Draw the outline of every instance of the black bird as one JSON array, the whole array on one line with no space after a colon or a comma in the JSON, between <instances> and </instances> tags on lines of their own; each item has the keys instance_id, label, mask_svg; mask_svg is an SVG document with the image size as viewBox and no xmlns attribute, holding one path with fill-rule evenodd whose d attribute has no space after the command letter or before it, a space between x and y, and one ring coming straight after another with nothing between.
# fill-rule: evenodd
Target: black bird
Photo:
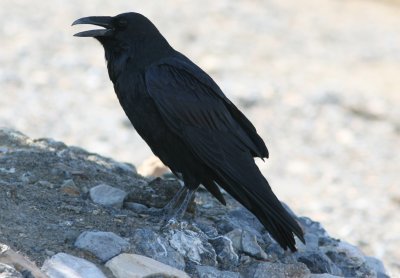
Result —
<instances>
[{"instance_id":1,"label":"black bird","mask_svg":"<svg viewBox=\"0 0 400 278\"><path fill-rule=\"evenodd\" d=\"M109 75L120 103L133 126L150 147L153 152L175 175L183 180L184 185L166 207L174 212L174 216L178 218L185 212L187 204L200 184L204 185L207 190L223 204L226 204L218 186L223 188L257 217L282 248L296 251L294 234L304 243L303 232L299 225L285 209L272 191L268 183L254 162L254 157L268 158L267 147L253 125L225 95L211 77L185 56L172 48L151 21L141 14L132 12L118 15L114 17L104 16L94 16L78 19L71 25L82 24L91 24L103 27L103 29L84 31L74 35L80 37L94 37L103 45Z\"/></svg>"}]
</instances>

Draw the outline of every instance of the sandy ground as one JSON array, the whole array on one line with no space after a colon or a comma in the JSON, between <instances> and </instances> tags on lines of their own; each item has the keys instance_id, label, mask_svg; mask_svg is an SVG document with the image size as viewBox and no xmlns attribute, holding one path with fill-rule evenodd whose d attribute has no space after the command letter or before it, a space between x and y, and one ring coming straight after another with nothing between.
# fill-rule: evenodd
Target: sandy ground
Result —
<instances>
[{"instance_id":1,"label":"sandy ground","mask_svg":"<svg viewBox=\"0 0 400 278\"><path fill-rule=\"evenodd\" d=\"M392 277L400 277L400 223L397 213L400 206L400 190L398 186L400 171L399 141L400 135L400 1L315 0L293 1L286 0L250 1L107 1L48 1L6 0L0 2L0 126L14 127L32 137L50 137L137 165L150 155L150 151L131 127L117 101L106 73L102 49L94 40L78 38L71 36L86 27L70 27L71 22L80 17L92 15L112 15L127 11L141 12L151 18L174 47L184 53L213 76L227 95L237 103L254 123L269 147L271 158L260 166L280 198L289 204L296 212L321 221L331 234L362 247L365 253L383 259Z\"/></svg>"}]
</instances>

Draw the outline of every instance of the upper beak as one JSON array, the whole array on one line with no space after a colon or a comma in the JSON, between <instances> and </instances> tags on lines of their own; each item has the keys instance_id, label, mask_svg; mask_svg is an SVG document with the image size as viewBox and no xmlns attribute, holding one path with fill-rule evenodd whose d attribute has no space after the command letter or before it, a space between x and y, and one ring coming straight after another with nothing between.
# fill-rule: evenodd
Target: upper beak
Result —
<instances>
[{"instance_id":1,"label":"upper beak","mask_svg":"<svg viewBox=\"0 0 400 278\"><path fill-rule=\"evenodd\" d=\"M74 34L74 36L81 37L88 37L111 36L113 32L112 27L112 17L106 16L89 16L91 17L86 17L75 20L72 24L73 27L73 25L82 24L91 24L99 26L106 28L104 29L90 30L81 32Z\"/></svg>"}]
</instances>

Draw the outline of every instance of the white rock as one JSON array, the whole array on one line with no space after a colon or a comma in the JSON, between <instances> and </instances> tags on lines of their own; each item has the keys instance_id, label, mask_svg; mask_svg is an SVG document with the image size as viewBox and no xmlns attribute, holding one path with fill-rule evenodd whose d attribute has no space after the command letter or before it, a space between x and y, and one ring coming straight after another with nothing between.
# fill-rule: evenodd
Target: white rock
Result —
<instances>
[{"instance_id":1,"label":"white rock","mask_svg":"<svg viewBox=\"0 0 400 278\"><path fill-rule=\"evenodd\" d=\"M93 202L106 206L113 206L111 207L121 208L124 200L127 194L126 192L120 189L104 184L100 184L90 189L90 198L91 198Z\"/></svg>"},{"instance_id":2,"label":"white rock","mask_svg":"<svg viewBox=\"0 0 400 278\"><path fill-rule=\"evenodd\" d=\"M151 277L160 275L167 277L186 278L190 277L184 272L172 267L147 257L135 254L130 254L124 253L112 259L106 263L106 267L110 269L115 277L120 278L142 278L146 277L151 276Z\"/></svg>"},{"instance_id":3,"label":"white rock","mask_svg":"<svg viewBox=\"0 0 400 278\"><path fill-rule=\"evenodd\" d=\"M80 258L64 253L58 253L45 261L42 267L42 271L47 274L51 278L107 278L98 267L94 264L84 259Z\"/></svg>"}]
</instances>

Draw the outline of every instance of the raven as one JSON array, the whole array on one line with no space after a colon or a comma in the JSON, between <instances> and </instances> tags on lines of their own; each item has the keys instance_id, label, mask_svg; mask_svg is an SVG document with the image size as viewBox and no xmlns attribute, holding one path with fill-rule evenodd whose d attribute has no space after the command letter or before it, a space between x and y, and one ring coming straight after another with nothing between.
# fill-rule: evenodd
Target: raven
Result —
<instances>
[{"instance_id":1,"label":"raven","mask_svg":"<svg viewBox=\"0 0 400 278\"><path fill-rule=\"evenodd\" d=\"M173 217L180 218L184 213L189 201L201 183L204 187L225 206L225 200L220 191L220 186L256 216L275 240L286 250L296 251L294 234L304 243L304 233L295 219L288 213L274 194L267 181L254 162L254 157L268 158L268 149L252 124L245 116L224 94L211 77L184 55L173 49L151 21L141 14L132 12L113 16L91 16L78 19L71 24L91 24L103 27L103 29L89 30L74 34L79 37L95 37L104 47L109 77L113 83L115 92L123 109L136 130L149 146L154 154L178 177L185 183L166 208L173 211Z\"/></svg>"}]
</instances>

